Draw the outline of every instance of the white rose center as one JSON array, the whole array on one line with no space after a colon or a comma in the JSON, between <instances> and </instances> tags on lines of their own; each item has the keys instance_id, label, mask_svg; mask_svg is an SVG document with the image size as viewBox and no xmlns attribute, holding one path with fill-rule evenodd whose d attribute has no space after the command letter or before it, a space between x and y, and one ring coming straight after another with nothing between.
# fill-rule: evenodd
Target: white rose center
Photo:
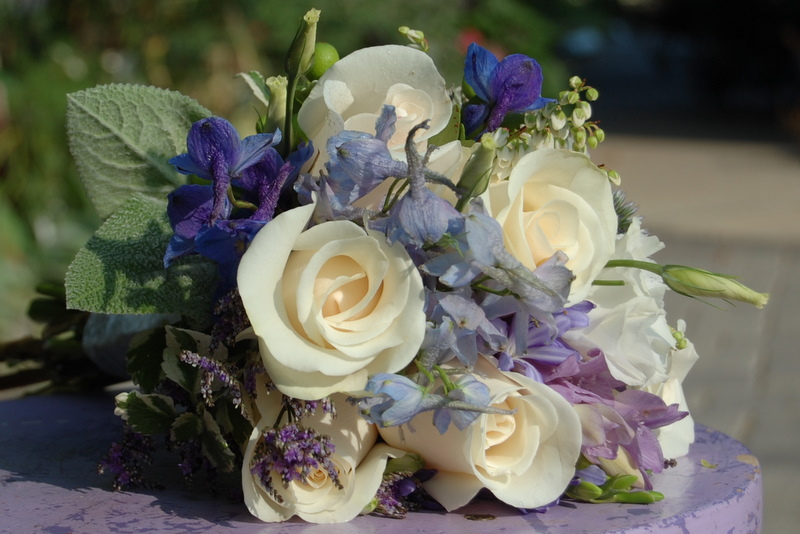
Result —
<instances>
[{"instance_id":1,"label":"white rose center","mask_svg":"<svg viewBox=\"0 0 800 534\"><path fill-rule=\"evenodd\" d=\"M517 421L514 414L489 414L486 419L485 448L485 467L490 473L503 468L514 462L519 455L519 440L515 438L517 426ZM507 410L512 409L507 402L493 404L493 407Z\"/></svg>"}]
</instances>

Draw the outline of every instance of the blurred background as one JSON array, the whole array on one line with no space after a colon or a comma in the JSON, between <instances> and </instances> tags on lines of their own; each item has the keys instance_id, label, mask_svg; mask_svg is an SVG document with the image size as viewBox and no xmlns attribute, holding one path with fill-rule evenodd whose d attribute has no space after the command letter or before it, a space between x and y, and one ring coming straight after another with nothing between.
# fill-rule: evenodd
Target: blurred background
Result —
<instances>
[{"instance_id":1,"label":"blurred background","mask_svg":"<svg viewBox=\"0 0 800 534\"><path fill-rule=\"evenodd\" d=\"M317 39L332 43L344 55L363 46L406 42L395 30L402 24L425 32L436 63L449 83L460 84L465 47L475 40L498 54L523 53L538 59L545 73L544 96L556 96L572 74L583 77L602 94L593 109L608 137L592 158L621 172L628 197L639 205L647 226L669 245L658 260L742 275L742 281L774 295L765 312L740 307L726 313L686 299L669 299L670 322L683 316L702 357L685 386L696 419L744 441L761 460L765 473L767 532L790 532L800 519L788 488L800 474L796 453L800 444L800 361L797 357L800 287L794 272L800 256L800 6L796 0L536 0L411 0L377 3L370 0L317 0L313 2L233 0L223 3L200 0L0 0L0 295L0 341L16 340L39 331L25 313L38 282L62 281L69 262L100 223L84 195L68 150L64 119L67 93L106 83L142 83L176 90L193 97L214 113L232 120L243 136L252 133L259 109L244 83L233 75L255 69L266 75L282 74L283 56L294 35L299 18L312 6L322 10Z\"/></svg>"}]
</instances>

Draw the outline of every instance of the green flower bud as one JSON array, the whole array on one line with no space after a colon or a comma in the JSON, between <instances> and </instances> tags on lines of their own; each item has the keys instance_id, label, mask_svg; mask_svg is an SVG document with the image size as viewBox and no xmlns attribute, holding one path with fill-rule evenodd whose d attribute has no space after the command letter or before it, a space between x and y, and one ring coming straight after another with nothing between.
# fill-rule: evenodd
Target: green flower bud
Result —
<instances>
[{"instance_id":1,"label":"green flower bud","mask_svg":"<svg viewBox=\"0 0 800 534\"><path fill-rule=\"evenodd\" d=\"M266 79L265 82L270 94L268 113L266 123L262 132L273 132L278 128L283 128L286 115L286 107L288 80L285 76L274 76Z\"/></svg>"},{"instance_id":2,"label":"green flower bud","mask_svg":"<svg viewBox=\"0 0 800 534\"><path fill-rule=\"evenodd\" d=\"M591 117L592 115L592 109L591 105L587 102L581 102L577 104L579 105L578 106L583 112L586 116L587 119Z\"/></svg>"},{"instance_id":3,"label":"green flower bud","mask_svg":"<svg viewBox=\"0 0 800 534\"><path fill-rule=\"evenodd\" d=\"M291 45L285 61L285 69L290 79L296 79L306 74L311 68L314 62L317 24L318 23L321 11L316 9L311 9L304 15L297 33Z\"/></svg>"},{"instance_id":4,"label":"green flower bud","mask_svg":"<svg viewBox=\"0 0 800 534\"><path fill-rule=\"evenodd\" d=\"M422 31L412 29L407 26L402 26L398 28L398 32L409 39L412 44L411 46L424 52L428 52L429 46Z\"/></svg>"},{"instance_id":5,"label":"green flower bud","mask_svg":"<svg viewBox=\"0 0 800 534\"><path fill-rule=\"evenodd\" d=\"M480 142L466 163L460 179L459 180L457 186L467 193L465 198L470 199L482 194L487 189L496 153L498 146L492 133L486 133L481 136Z\"/></svg>"},{"instance_id":6,"label":"green flower bud","mask_svg":"<svg viewBox=\"0 0 800 534\"><path fill-rule=\"evenodd\" d=\"M598 143L604 142L605 136L604 130L600 129L601 128L596 128L594 132L595 137L597 137Z\"/></svg>"},{"instance_id":7,"label":"green flower bud","mask_svg":"<svg viewBox=\"0 0 800 534\"><path fill-rule=\"evenodd\" d=\"M560 109L551 116L551 125L553 129L558 130L562 128L566 125L566 116L564 112Z\"/></svg>"},{"instance_id":8,"label":"green flower bud","mask_svg":"<svg viewBox=\"0 0 800 534\"><path fill-rule=\"evenodd\" d=\"M575 143L579 145L585 145L587 138L587 134L585 128L581 127L573 130L573 138Z\"/></svg>"},{"instance_id":9,"label":"green flower bud","mask_svg":"<svg viewBox=\"0 0 800 534\"><path fill-rule=\"evenodd\" d=\"M578 89L583 84L583 80L578 76L574 76L569 79L569 83L570 87L574 89Z\"/></svg>"},{"instance_id":10,"label":"green flower bud","mask_svg":"<svg viewBox=\"0 0 800 534\"><path fill-rule=\"evenodd\" d=\"M587 145L592 149L596 149L599 143L599 142L596 136L592 135L593 136L589 136L586 140Z\"/></svg>"},{"instance_id":11,"label":"green flower bud","mask_svg":"<svg viewBox=\"0 0 800 534\"><path fill-rule=\"evenodd\" d=\"M586 99L590 101L596 101L599 97L599 92L594 88L591 87L586 90Z\"/></svg>"},{"instance_id":12,"label":"green flower bud","mask_svg":"<svg viewBox=\"0 0 800 534\"><path fill-rule=\"evenodd\" d=\"M572 112L571 117L572 122L574 126L579 127L583 125L588 118L583 108L579 107L575 107Z\"/></svg>"},{"instance_id":13,"label":"green flower bud","mask_svg":"<svg viewBox=\"0 0 800 534\"><path fill-rule=\"evenodd\" d=\"M576 92L569 92L567 98L567 103L573 105L578 103L580 99L580 95Z\"/></svg>"},{"instance_id":14,"label":"green flower bud","mask_svg":"<svg viewBox=\"0 0 800 534\"><path fill-rule=\"evenodd\" d=\"M757 292L736 281L732 276L714 273L701 269L677 265L667 265L663 267L662 278L668 287L680 294L692 297L709 297L740 301L752 304L758 308L762 308L768 303L769 294Z\"/></svg>"},{"instance_id":15,"label":"green flower bud","mask_svg":"<svg viewBox=\"0 0 800 534\"><path fill-rule=\"evenodd\" d=\"M619 186L621 183L621 177L619 173L617 171L613 170L608 170L607 174L609 179L614 185Z\"/></svg>"}]
</instances>

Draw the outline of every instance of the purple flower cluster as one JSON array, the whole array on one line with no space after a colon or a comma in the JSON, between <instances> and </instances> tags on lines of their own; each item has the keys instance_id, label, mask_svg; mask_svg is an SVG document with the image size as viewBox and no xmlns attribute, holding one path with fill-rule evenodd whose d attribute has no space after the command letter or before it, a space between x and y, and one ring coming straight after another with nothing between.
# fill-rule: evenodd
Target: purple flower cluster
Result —
<instances>
[{"instance_id":1,"label":"purple flower cluster","mask_svg":"<svg viewBox=\"0 0 800 534\"><path fill-rule=\"evenodd\" d=\"M212 358L200 355L194 352L183 350L179 355L180 360L202 370L202 375L200 389L202 395L208 406L214 406L212 387L214 379L220 381L224 386L228 388L228 392L231 397L234 406L243 408L242 401L241 389L238 381L235 377L235 373L229 370L220 362Z\"/></svg>"},{"instance_id":2,"label":"purple flower cluster","mask_svg":"<svg viewBox=\"0 0 800 534\"><path fill-rule=\"evenodd\" d=\"M118 491L129 488L158 488L159 484L147 482L142 478L142 471L144 467L152 463L152 454L155 448L152 438L136 432L126 424L123 429L123 437L121 441L112 443L110 450L98 463L98 474L110 473L113 477L112 485L114 490Z\"/></svg>"},{"instance_id":3,"label":"purple flower cluster","mask_svg":"<svg viewBox=\"0 0 800 534\"><path fill-rule=\"evenodd\" d=\"M284 501L274 485L273 476L278 477L284 489L293 481L305 482L317 470L323 470L337 488L342 489L338 471L330 457L334 453L335 448L329 436L318 434L315 430L305 428L297 423L291 423L278 428L270 428L264 431L255 451L250 467L251 472L260 482L263 488L270 493L280 504Z\"/></svg>"},{"instance_id":4,"label":"purple flower cluster","mask_svg":"<svg viewBox=\"0 0 800 534\"><path fill-rule=\"evenodd\" d=\"M239 260L257 232L272 218L285 185L291 183L297 175L301 166L312 154L311 145L303 146L284 161L274 148L281 140L281 132L256 134L240 140L238 132L228 121L218 117L211 117L193 123L187 139L188 152L172 158L170 162L178 172L210 181L209 185L190 184L181 186L169 195L167 214L174 233L164 257L164 264L167 268L176 259L189 254L199 254L218 263L223 291L235 286L235 276Z\"/></svg>"}]
</instances>

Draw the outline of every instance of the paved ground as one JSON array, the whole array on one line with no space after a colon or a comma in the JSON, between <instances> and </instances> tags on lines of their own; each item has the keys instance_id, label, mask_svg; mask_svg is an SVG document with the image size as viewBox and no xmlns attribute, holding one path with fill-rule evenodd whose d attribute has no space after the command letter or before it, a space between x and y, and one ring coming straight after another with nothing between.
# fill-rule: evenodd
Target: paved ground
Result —
<instances>
[{"instance_id":1,"label":"paved ground","mask_svg":"<svg viewBox=\"0 0 800 534\"><path fill-rule=\"evenodd\" d=\"M691 265L718 272L738 275L745 284L771 294L770 305L761 311L744 304L724 311L675 295L668 295L667 310L670 321L683 317L688 323L687 333L696 346L701 357L684 384L689 404L696 421L719 429L745 443L760 460L764 475L765 508L764 534L795 532L800 519L795 486L800 476L800 312L794 306L800 302L800 276L795 269L800 260L800 152L796 145L747 141L719 141L681 138L669 139L612 135L593 155L593 160L620 172L628 198L639 204L645 227L663 239L667 246L656 258L659 262Z\"/></svg>"}]
</instances>

